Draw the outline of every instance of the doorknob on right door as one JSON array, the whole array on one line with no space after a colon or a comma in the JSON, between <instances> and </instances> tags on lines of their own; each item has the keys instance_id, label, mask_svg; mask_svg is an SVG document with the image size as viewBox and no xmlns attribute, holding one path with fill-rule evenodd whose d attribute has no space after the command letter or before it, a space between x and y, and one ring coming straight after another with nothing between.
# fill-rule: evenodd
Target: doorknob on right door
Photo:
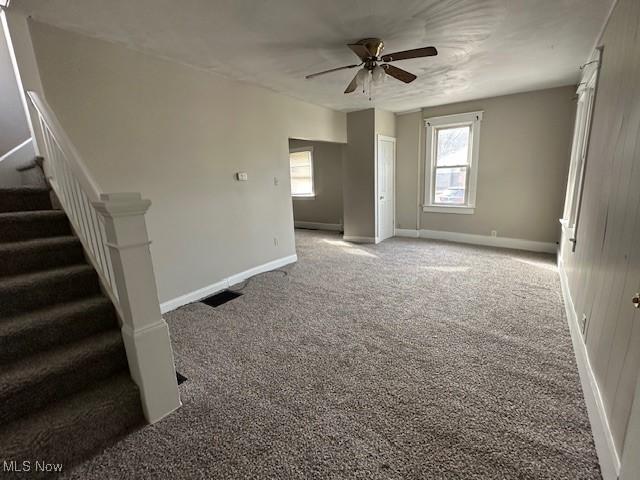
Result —
<instances>
[{"instance_id":1,"label":"doorknob on right door","mask_svg":"<svg viewBox=\"0 0 640 480\"><path fill-rule=\"evenodd\" d=\"M640 308L640 292L638 293L636 293L632 299L633 306L636 308Z\"/></svg>"}]
</instances>

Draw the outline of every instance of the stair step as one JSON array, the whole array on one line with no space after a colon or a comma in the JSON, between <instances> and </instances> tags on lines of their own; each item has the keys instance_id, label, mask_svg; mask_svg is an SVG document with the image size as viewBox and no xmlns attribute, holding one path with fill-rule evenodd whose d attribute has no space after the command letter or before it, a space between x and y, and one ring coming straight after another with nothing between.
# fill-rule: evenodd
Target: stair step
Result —
<instances>
[{"instance_id":1,"label":"stair step","mask_svg":"<svg viewBox=\"0 0 640 480\"><path fill-rule=\"evenodd\" d=\"M67 302L99 293L99 287L98 276L91 266L86 265L73 266L3 278L0 278L0 318L18 315L43 308L50 305Z\"/></svg>"},{"instance_id":2,"label":"stair step","mask_svg":"<svg viewBox=\"0 0 640 480\"><path fill-rule=\"evenodd\" d=\"M0 277L15 275L66 266L86 263L82 246L78 238L73 236L62 236L28 240L20 242L0 243Z\"/></svg>"},{"instance_id":3,"label":"stair step","mask_svg":"<svg viewBox=\"0 0 640 480\"><path fill-rule=\"evenodd\" d=\"M2 320L0 324L0 365L6 364L27 356L32 355L66 344L71 343L109 329L117 329L117 322L114 309L110 301L101 294L93 297L59 305Z\"/></svg>"},{"instance_id":4,"label":"stair step","mask_svg":"<svg viewBox=\"0 0 640 480\"><path fill-rule=\"evenodd\" d=\"M71 230L69 222L64 212L60 210L43 210L39 211L17 212L10 212L0 213L0 243L5 243L41 238L71 235Z\"/></svg>"},{"instance_id":5,"label":"stair step","mask_svg":"<svg viewBox=\"0 0 640 480\"><path fill-rule=\"evenodd\" d=\"M23 186L24 187L0 188L0 212L20 212L29 211L48 210L52 208L50 197L50 190L45 187Z\"/></svg>"},{"instance_id":6,"label":"stair step","mask_svg":"<svg viewBox=\"0 0 640 480\"><path fill-rule=\"evenodd\" d=\"M72 344L64 345L59 348L19 360L0 369L0 424L6 423L17 418L34 412L56 401L80 391L121 371L127 371L127 361L120 330L114 329L93 336Z\"/></svg>"},{"instance_id":7,"label":"stair step","mask_svg":"<svg viewBox=\"0 0 640 480\"><path fill-rule=\"evenodd\" d=\"M42 410L31 416L22 418L0 427L0 457L7 461L37 460L63 464L63 473L68 471L75 464L90 457L114 442L123 435L144 423L138 389L126 372L109 378L97 384L92 388L73 395ZM33 471L27 475L31 478Z\"/></svg>"},{"instance_id":8,"label":"stair step","mask_svg":"<svg viewBox=\"0 0 640 480\"><path fill-rule=\"evenodd\" d=\"M44 159L41 157L35 157L32 161L25 165L17 168L17 169L20 174L22 184L26 186L32 186L47 187L47 181L44 174L43 165Z\"/></svg>"}]
</instances>

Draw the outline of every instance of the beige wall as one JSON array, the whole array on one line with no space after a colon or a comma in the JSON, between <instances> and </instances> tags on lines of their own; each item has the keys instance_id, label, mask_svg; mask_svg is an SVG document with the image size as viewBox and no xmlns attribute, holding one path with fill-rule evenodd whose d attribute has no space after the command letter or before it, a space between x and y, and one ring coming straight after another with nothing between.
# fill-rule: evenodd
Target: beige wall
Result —
<instances>
[{"instance_id":1,"label":"beige wall","mask_svg":"<svg viewBox=\"0 0 640 480\"><path fill-rule=\"evenodd\" d=\"M640 22L640 3L635 0L619 0L602 38L604 48L600 71L588 151L582 202L576 236L577 240L575 252L571 251L570 234L563 239L562 268L566 276L572 302L579 322L586 315L586 328L583 334L590 365L599 391L617 455L638 458L640 450L640 435L630 436L636 442L629 453L625 441L628 422L640 370L640 309L633 308L631 298L640 288L640 143L638 139L640 128L640 74L638 26ZM637 467L627 466L623 479L640 478Z\"/></svg>"},{"instance_id":2,"label":"beige wall","mask_svg":"<svg viewBox=\"0 0 640 480\"><path fill-rule=\"evenodd\" d=\"M306 222L332 224L342 224L343 209L342 200L342 167L345 145L337 143L290 139L289 144L290 149L309 147L313 147L313 169L315 197L311 198L300 198L292 197L294 222Z\"/></svg>"},{"instance_id":3,"label":"beige wall","mask_svg":"<svg viewBox=\"0 0 640 480\"><path fill-rule=\"evenodd\" d=\"M396 168L396 227L404 229L417 229L418 222L417 218L418 212L418 205L423 203L418 194L422 185L421 176L424 167L420 164L420 147L423 136L422 112L418 111L406 114L397 115Z\"/></svg>"},{"instance_id":4,"label":"beige wall","mask_svg":"<svg viewBox=\"0 0 640 480\"><path fill-rule=\"evenodd\" d=\"M15 76L5 35L1 23L0 25L0 157L29 138L30 134L23 105L19 93L17 81Z\"/></svg>"},{"instance_id":5,"label":"beige wall","mask_svg":"<svg viewBox=\"0 0 640 480\"><path fill-rule=\"evenodd\" d=\"M347 133L348 141L343 169L344 236L349 237L360 237L372 239L375 237L375 212L373 207L375 174L374 169L375 143L375 109L347 113Z\"/></svg>"},{"instance_id":6,"label":"beige wall","mask_svg":"<svg viewBox=\"0 0 640 480\"><path fill-rule=\"evenodd\" d=\"M420 228L425 229L484 235L490 235L496 229L498 236L544 242L557 242L559 238L559 219L561 215L570 155L570 147L575 106L575 87L563 87L424 109L421 116L414 113L399 116L398 148L399 156L397 196L398 200L397 214L398 228L416 228L414 219L418 209L413 182L406 186L399 179L420 178L420 205L424 200L424 134L415 130L424 128L423 118L484 110L484 117L481 128L477 196L475 213L471 215L422 212L420 216Z\"/></svg>"},{"instance_id":7,"label":"beige wall","mask_svg":"<svg viewBox=\"0 0 640 480\"><path fill-rule=\"evenodd\" d=\"M263 89L137 52L121 46L86 37L35 22L31 26L34 47L46 97L99 184L108 192L139 191L153 202L147 218L160 300L165 301L209 285L230 275L295 253L292 206L289 177L288 139L292 137L338 142L346 142L346 115L289 98ZM234 179L234 172L247 171L249 181L239 182Z\"/></svg>"},{"instance_id":8,"label":"beige wall","mask_svg":"<svg viewBox=\"0 0 640 480\"><path fill-rule=\"evenodd\" d=\"M392 137L396 137L396 118L395 113L379 109L375 109L375 128L376 134Z\"/></svg>"},{"instance_id":9,"label":"beige wall","mask_svg":"<svg viewBox=\"0 0 640 480\"><path fill-rule=\"evenodd\" d=\"M377 135L396 137L396 121L394 113L373 108L347 114L347 122L348 140L343 171L344 213L344 236L358 238L362 241L374 242L376 235L376 214L375 195L376 147Z\"/></svg>"}]
</instances>

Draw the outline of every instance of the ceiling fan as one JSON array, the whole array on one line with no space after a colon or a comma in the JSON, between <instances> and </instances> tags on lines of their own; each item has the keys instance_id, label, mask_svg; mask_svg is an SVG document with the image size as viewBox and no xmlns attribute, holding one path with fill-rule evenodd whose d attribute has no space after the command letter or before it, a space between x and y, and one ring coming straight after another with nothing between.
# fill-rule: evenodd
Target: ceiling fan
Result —
<instances>
[{"instance_id":1,"label":"ceiling fan","mask_svg":"<svg viewBox=\"0 0 640 480\"><path fill-rule=\"evenodd\" d=\"M364 66L357 73L344 91L345 94L353 92L360 86L365 88L371 83L380 84L387 74L407 84L418 78L413 74L388 63L393 61L434 56L438 54L437 49L431 46L382 55L381 54L385 43L379 38L366 38L355 43L346 45L360 58L361 63L344 66L308 75L304 78L309 79L332 72Z\"/></svg>"}]
</instances>

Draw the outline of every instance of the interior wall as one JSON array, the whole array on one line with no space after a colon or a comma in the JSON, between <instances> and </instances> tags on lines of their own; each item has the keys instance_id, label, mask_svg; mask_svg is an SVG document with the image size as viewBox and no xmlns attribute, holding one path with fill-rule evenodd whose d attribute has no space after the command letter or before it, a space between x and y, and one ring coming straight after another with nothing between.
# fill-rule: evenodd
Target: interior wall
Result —
<instances>
[{"instance_id":1,"label":"interior wall","mask_svg":"<svg viewBox=\"0 0 640 480\"><path fill-rule=\"evenodd\" d=\"M392 137L396 137L396 118L394 113L376 108L374 111L375 113L375 128L376 134Z\"/></svg>"},{"instance_id":2,"label":"interior wall","mask_svg":"<svg viewBox=\"0 0 640 480\"><path fill-rule=\"evenodd\" d=\"M374 185L375 179L374 163L375 153L375 110L373 108L365 110L347 113L347 138L346 155L343 167L344 237L359 238L363 241L373 242L375 237Z\"/></svg>"},{"instance_id":3,"label":"interior wall","mask_svg":"<svg viewBox=\"0 0 640 480\"><path fill-rule=\"evenodd\" d=\"M475 213L471 215L420 212L420 228L424 229L490 236L493 229L502 237L552 243L559 242L559 218L561 217L568 170L575 108L575 87L569 86L423 109L422 115L400 115L398 139L399 162L398 178L410 182L406 185L398 183L398 228L415 228L414 212L424 201L424 179L425 141L423 131L416 135L416 129L424 129L424 118L478 111L485 111L481 127L477 193ZM412 178L420 178L420 194L417 202ZM419 151L416 159L416 140Z\"/></svg>"},{"instance_id":4,"label":"interior wall","mask_svg":"<svg viewBox=\"0 0 640 480\"><path fill-rule=\"evenodd\" d=\"M420 147L422 140L422 111L418 111L405 114L397 115L396 166L396 228L414 230L418 228L417 218L419 205L423 201L417 197L421 185L420 174L423 170L420 166Z\"/></svg>"},{"instance_id":5,"label":"interior wall","mask_svg":"<svg viewBox=\"0 0 640 480\"><path fill-rule=\"evenodd\" d=\"M288 160L288 138L313 138L325 141L346 143L346 114L299 101L264 89L138 52L119 45L79 35L37 22L31 22L31 33L45 96L98 183L107 192L139 191L153 202L147 220L160 301L166 301L217 282L229 276L271 261L295 254ZM234 173L248 172L248 182L235 181Z\"/></svg>"},{"instance_id":6,"label":"interior wall","mask_svg":"<svg viewBox=\"0 0 640 480\"><path fill-rule=\"evenodd\" d=\"M376 149L377 135L396 137L396 121L394 113L374 108L347 113L347 131L348 141L343 169L344 227L345 238L361 242L375 242L376 234Z\"/></svg>"},{"instance_id":7,"label":"interior wall","mask_svg":"<svg viewBox=\"0 0 640 480\"><path fill-rule=\"evenodd\" d=\"M30 136L29 130L21 98L19 93L17 80L15 76L10 54L2 24L0 22L0 157L27 140Z\"/></svg>"},{"instance_id":8,"label":"interior wall","mask_svg":"<svg viewBox=\"0 0 640 480\"><path fill-rule=\"evenodd\" d=\"M313 147L313 175L315 196L310 198L300 198L292 197L294 222L305 222L338 225L342 225L343 221L342 182L342 167L345 145L337 143L289 139L289 149L308 147Z\"/></svg>"},{"instance_id":9,"label":"interior wall","mask_svg":"<svg viewBox=\"0 0 640 480\"><path fill-rule=\"evenodd\" d=\"M637 87L640 82L640 37L637 32L640 21L640 3L635 0L619 0L602 37L603 49L588 151L582 199L576 235L577 241L574 253L568 236L563 236L561 266L566 277L571 300L579 321L586 315L584 338L589 362L602 402L616 455L621 458L625 445L628 422L640 370L640 310L633 308L631 298L640 288L640 141L640 94ZM633 455L637 457L640 446L637 433ZM636 470L624 478L639 478L640 472Z\"/></svg>"}]
</instances>

